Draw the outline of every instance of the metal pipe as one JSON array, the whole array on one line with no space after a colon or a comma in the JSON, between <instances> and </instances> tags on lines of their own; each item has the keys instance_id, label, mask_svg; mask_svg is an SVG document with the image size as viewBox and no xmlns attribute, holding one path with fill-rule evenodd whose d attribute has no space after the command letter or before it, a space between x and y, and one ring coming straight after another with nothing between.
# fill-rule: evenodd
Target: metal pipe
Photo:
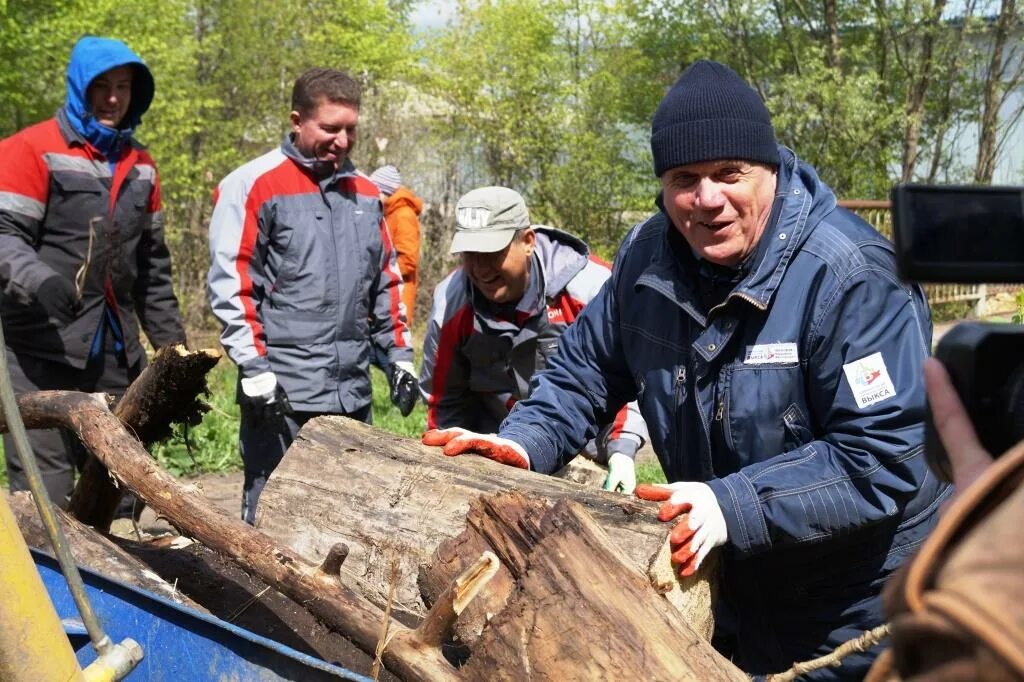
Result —
<instances>
[{"instance_id":1,"label":"metal pipe","mask_svg":"<svg viewBox=\"0 0 1024 682\"><path fill-rule=\"evenodd\" d=\"M114 645L104 631L88 599L84 584L65 537L59 525L28 438L12 386L7 359L6 343L0 326L0 381L0 400L9 432L12 437L42 521L53 547L54 551L93 646L99 656L103 656Z\"/></svg>"}]
</instances>

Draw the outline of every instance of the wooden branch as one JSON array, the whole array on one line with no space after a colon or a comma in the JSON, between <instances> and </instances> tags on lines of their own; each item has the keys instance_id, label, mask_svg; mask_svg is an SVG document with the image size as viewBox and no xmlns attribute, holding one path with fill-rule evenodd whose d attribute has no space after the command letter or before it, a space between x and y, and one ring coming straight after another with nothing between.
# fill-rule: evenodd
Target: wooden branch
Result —
<instances>
[{"instance_id":1,"label":"wooden branch","mask_svg":"<svg viewBox=\"0 0 1024 682\"><path fill-rule=\"evenodd\" d=\"M508 680L593 680L597 679L690 680L705 682L744 682L750 678L724 658L690 628L680 614L654 591L645 576L633 567L581 505L563 499L552 505L512 492L482 498L469 514L467 531L482 530L489 545L513 575L516 586L506 605L492 617L479 640L471 647L470 659L460 670L469 679Z\"/></svg>"},{"instance_id":2,"label":"wooden branch","mask_svg":"<svg viewBox=\"0 0 1024 682\"><path fill-rule=\"evenodd\" d=\"M171 423L199 424L208 408L198 396L207 393L206 375L216 364L221 356L219 352L211 350L189 351L181 344L160 349L153 360L127 389L114 408L114 413L145 447L171 436ZM73 491L68 509L75 518L104 532L108 531L122 494L99 459L90 457Z\"/></svg>"},{"instance_id":3,"label":"wooden branch","mask_svg":"<svg viewBox=\"0 0 1024 682\"><path fill-rule=\"evenodd\" d=\"M134 557L88 526L82 524L59 508L56 512L57 519L75 559L75 563L115 580L138 587L204 613L209 611L179 592ZM17 521L20 530L27 544L53 555L52 545L40 518L30 491L21 491L10 494L8 501Z\"/></svg>"},{"instance_id":4,"label":"wooden branch","mask_svg":"<svg viewBox=\"0 0 1024 682\"><path fill-rule=\"evenodd\" d=\"M28 428L66 428L77 434L89 450L103 463L120 485L124 485L182 532L227 557L271 586L301 604L328 626L349 638L364 651L373 655L377 646L377 636L383 617L381 610L334 578L325 574L261 532L213 507L200 493L181 485L155 462L115 416L89 394L51 391L25 394L18 397L19 409ZM381 657L386 667L406 681L461 679L458 673L437 648L423 646L411 630L396 622L389 623L390 640Z\"/></svg>"},{"instance_id":5,"label":"wooden branch","mask_svg":"<svg viewBox=\"0 0 1024 682\"><path fill-rule=\"evenodd\" d=\"M450 637L457 618L498 572L499 564L497 557L491 552L487 551L454 580L450 586L433 605L425 618L416 629L416 639L427 646L439 646Z\"/></svg>"}]
</instances>

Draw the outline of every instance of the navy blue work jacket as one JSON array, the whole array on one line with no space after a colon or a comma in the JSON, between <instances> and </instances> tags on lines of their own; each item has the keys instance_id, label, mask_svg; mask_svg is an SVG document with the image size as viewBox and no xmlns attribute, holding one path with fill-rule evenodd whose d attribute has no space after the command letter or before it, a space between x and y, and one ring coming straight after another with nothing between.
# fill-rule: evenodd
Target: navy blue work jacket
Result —
<instances>
[{"instance_id":1,"label":"navy blue work jacket","mask_svg":"<svg viewBox=\"0 0 1024 682\"><path fill-rule=\"evenodd\" d=\"M574 454L616 407L635 398L649 427L651 441L669 481L706 481L712 488L729 527L716 643L749 673L768 673L823 653L882 621L879 594L883 581L926 536L946 488L929 473L923 454L924 391L921 364L930 349L931 321L922 291L897 279L891 244L857 216L837 206L833 192L791 151L782 146L775 211L760 240L756 260L721 305L704 314L693 278L670 243L671 220L661 212L630 231L619 251L611 279L559 341L558 353L537 376L529 399L519 402L503 424L500 434L525 446L535 470L551 473ZM821 676L860 679L870 662L870 654Z\"/></svg>"}]
</instances>

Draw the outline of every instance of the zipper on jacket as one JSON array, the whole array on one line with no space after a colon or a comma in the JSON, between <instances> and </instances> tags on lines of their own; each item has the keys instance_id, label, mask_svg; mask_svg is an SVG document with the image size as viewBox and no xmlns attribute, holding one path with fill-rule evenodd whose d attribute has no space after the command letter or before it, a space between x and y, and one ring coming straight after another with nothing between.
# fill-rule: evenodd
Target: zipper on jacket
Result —
<instances>
[{"instance_id":1,"label":"zipper on jacket","mask_svg":"<svg viewBox=\"0 0 1024 682\"><path fill-rule=\"evenodd\" d=\"M767 306L763 305L760 301L746 294L737 292L731 292L724 301L713 307L707 314L707 319L710 321L712 314L719 310L724 308L733 297L743 300L749 303L759 310L763 311L767 310Z\"/></svg>"}]
</instances>

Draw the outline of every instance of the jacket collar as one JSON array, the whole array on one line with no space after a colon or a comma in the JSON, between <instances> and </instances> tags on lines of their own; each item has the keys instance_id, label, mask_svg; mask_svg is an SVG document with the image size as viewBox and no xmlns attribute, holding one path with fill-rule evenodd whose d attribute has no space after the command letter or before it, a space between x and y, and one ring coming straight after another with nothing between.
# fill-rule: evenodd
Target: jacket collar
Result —
<instances>
[{"instance_id":1,"label":"jacket collar","mask_svg":"<svg viewBox=\"0 0 1024 682\"><path fill-rule=\"evenodd\" d=\"M799 160L793 151L780 145L779 149L781 160L773 216L760 239L754 261L746 274L728 297L738 297L760 309L766 309L795 253L817 223L837 206L834 194L818 177L813 168ZM648 286L662 294L687 311L702 324L706 322L694 290L689 283L690 276L680 262L669 241L669 231L675 229L664 210L650 219L660 222L663 235L652 261L637 280L637 286Z\"/></svg>"},{"instance_id":2,"label":"jacket collar","mask_svg":"<svg viewBox=\"0 0 1024 682\"><path fill-rule=\"evenodd\" d=\"M316 179L322 190L342 178L356 175L356 170L350 158L346 158L342 166L335 170L332 164L319 161L314 158L303 155L294 144L294 137L292 133L285 134L281 147L282 153Z\"/></svg>"}]
</instances>

